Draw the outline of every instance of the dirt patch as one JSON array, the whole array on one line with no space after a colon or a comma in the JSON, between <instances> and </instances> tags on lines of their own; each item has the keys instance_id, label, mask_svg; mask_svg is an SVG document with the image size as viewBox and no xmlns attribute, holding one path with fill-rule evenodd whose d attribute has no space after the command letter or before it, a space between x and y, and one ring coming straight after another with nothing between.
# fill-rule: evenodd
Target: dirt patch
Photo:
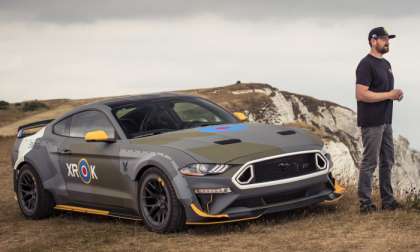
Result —
<instances>
[{"instance_id":1,"label":"dirt patch","mask_svg":"<svg viewBox=\"0 0 420 252\"><path fill-rule=\"evenodd\" d=\"M418 251L420 246L420 213L413 210L402 210L394 212L382 212L364 216L358 214L356 194L351 190L337 207L316 207L266 216L254 221L233 224L197 227L190 227L187 231L177 234L161 235L149 232L144 228L143 223L89 215L59 212L51 218L37 221L27 220L20 214L12 189L10 153L14 138L0 138L0 217L0 247L2 251L113 251L117 250L126 251L230 251L332 251Z\"/></svg>"}]
</instances>

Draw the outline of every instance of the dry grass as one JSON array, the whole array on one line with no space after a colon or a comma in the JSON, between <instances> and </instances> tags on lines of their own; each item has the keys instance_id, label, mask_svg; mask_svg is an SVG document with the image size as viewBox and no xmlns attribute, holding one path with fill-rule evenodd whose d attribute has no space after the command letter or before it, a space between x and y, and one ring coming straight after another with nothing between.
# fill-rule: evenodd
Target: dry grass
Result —
<instances>
[{"instance_id":1,"label":"dry grass","mask_svg":"<svg viewBox=\"0 0 420 252\"><path fill-rule=\"evenodd\" d=\"M319 207L266 216L255 221L233 224L199 227L190 227L187 231L177 234L162 235L148 232L141 222L125 221L117 219L72 213L57 213L54 217L44 220L36 221L26 220L20 213L12 191L10 155L10 149L15 139L9 138L0 138L0 219L0 251L82 251L86 250L109 251L198 251L262 251L356 251L420 251L420 213L413 210L402 210L394 212L382 212L360 217L357 211L357 202L354 192L349 192L336 208Z\"/></svg>"}]
</instances>

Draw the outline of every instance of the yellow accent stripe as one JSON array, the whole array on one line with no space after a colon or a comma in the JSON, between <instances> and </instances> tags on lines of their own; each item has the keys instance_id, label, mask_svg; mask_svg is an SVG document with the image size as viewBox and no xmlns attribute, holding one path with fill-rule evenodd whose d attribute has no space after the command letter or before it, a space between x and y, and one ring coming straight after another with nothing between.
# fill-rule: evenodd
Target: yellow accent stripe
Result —
<instances>
[{"instance_id":1,"label":"yellow accent stripe","mask_svg":"<svg viewBox=\"0 0 420 252\"><path fill-rule=\"evenodd\" d=\"M222 221L203 222L186 222L187 225L206 225L221 224L228 223L239 222L243 221L254 220L259 218L263 215L257 215L259 216L245 218L239 219L228 220Z\"/></svg>"},{"instance_id":2,"label":"yellow accent stripe","mask_svg":"<svg viewBox=\"0 0 420 252\"><path fill-rule=\"evenodd\" d=\"M60 210L70 211L84 213L94 214L99 215L103 215L108 216L110 212L109 211L93 209L80 207L73 206L67 205L57 205L53 208Z\"/></svg>"},{"instance_id":3,"label":"yellow accent stripe","mask_svg":"<svg viewBox=\"0 0 420 252\"><path fill-rule=\"evenodd\" d=\"M130 217L123 216L110 214L107 216L121 219L123 219L137 221L143 221L143 219L139 217L140 218Z\"/></svg>"},{"instance_id":4,"label":"yellow accent stripe","mask_svg":"<svg viewBox=\"0 0 420 252\"><path fill-rule=\"evenodd\" d=\"M196 206L195 205L194 203L191 203L191 207L194 212L201 217L208 218L229 218L228 214L219 214L215 215L209 214L203 211Z\"/></svg>"},{"instance_id":5,"label":"yellow accent stripe","mask_svg":"<svg viewBox=\"0 0 420 252\"><path fill-rule=\"evenodd\" d=\"M334 205L344 196L343 194L346 190L345 188L340 185L339 185L337 181L335 181L334 186L334 193L335 193L340 195L336 198L332 200L326 200L320 203L322 205L328 206L330 205Z\"/></svg>"},{"instance_id":6,"label":"yellow accent stripe","mask_svg":"<svg viewBox=\"0 0 420 252\"><path fill-rule=\"evenodd\" d=\"M336 198L332 200L326 200L320 203L322 205L328 206L329 205L333 205L337 203L344 195L343 194L339 194L341 195Z\"/></svg>"},{"instance_id":7,"label":"yellow accent stripe","mask_svg":"<svg viewBox=\"0 0 420 252\"><path fill-rule=\"evenodd\" d=\"M160 177L158 177L158 182L163 186L161 187L165 187L165 184L162 178Z\"/></svg>"}]
</instances>

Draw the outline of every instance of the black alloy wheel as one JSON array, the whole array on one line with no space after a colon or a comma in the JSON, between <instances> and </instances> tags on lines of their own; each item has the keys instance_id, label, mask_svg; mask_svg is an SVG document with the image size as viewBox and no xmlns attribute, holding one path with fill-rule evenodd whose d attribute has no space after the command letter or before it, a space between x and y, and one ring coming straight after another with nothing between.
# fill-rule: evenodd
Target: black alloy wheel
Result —
<instances>
[{"instance_id":1,"label":"black alloy wheel","mask_svg":"<svg viewBox=\"0 0 420 252\"><path fill-rule=\"evenodd\" d=\"M167 220L171 205L168 199L169 195L167 188L164 187L164 183L161 177L155 176L150 176L144 183L141 198L142 199L141 204L145 213L150 221L155 225L163 225Z\"/></svg>"},{"instance_id":2,"label":"black alloy wheel","mask_svg":"<svg viewBox=\"0 0 420 252\"><path fill-rule=\"evenodd\" d=\"M24 211L29 213L34 212L35 209L38 202L37 186L36 181L32 174L24 171L23 174L22 173L18 182L18 192L21 206L23 207Z\"/></svg>"},{"instance_id":3,"label":"black alloy wheel","mask_svg":"<svg viewBox=\"0 0 420 252\"><path fill-rule=\"evenodd\" d=\"M33 167L27 164L25 164L19 169L17 177L16 186L16 192L19 206L24 216L31 219L40 219L48 217L53 213L54 202L52 197L50 193L44 189L41 180L39 176Z\"/></svg>"},{"instance_id":4,"label":"black alloy wheel","mask_svg":"<svg viewBox=\"0 0 420 252\"><path fill-rule=\"evenodd\" d=\"M163 171L155 167L153 167L144 172L140 180L139 187L139 209L147 228L152 231L162 233L175 232L183 230L185 223L185 214L183 206L179 201L172 185Z\"/></svg>"}]
</instances>

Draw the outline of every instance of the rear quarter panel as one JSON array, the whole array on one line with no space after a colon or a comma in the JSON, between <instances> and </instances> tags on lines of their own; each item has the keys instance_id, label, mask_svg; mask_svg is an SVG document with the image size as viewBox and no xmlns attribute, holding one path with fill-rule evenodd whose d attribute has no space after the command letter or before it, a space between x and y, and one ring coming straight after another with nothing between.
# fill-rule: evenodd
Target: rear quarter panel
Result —
<instances>
[{"instance_id":1,"label":"rear quarter panel","mask_svg":"<svg viewBox=\"0 0 420 252\"><path fill-rule=\"evenodd\" d=\"M64 190L63 186L64 184L60 176L57 176L59 171L54 167L59 167L58 162L59 162L57 152L59 144L51 135L51 127L48 126L41 129L33 135L23 138L17 139L13 149L12 160L13 158L14 179L16 179L17 172L21 168L23 164L29 164L36 170L41 179L44 188L54 193L60 188ZM15 188L16 190L16 183L14 183Z\"/></svg>"}]
</instances>

